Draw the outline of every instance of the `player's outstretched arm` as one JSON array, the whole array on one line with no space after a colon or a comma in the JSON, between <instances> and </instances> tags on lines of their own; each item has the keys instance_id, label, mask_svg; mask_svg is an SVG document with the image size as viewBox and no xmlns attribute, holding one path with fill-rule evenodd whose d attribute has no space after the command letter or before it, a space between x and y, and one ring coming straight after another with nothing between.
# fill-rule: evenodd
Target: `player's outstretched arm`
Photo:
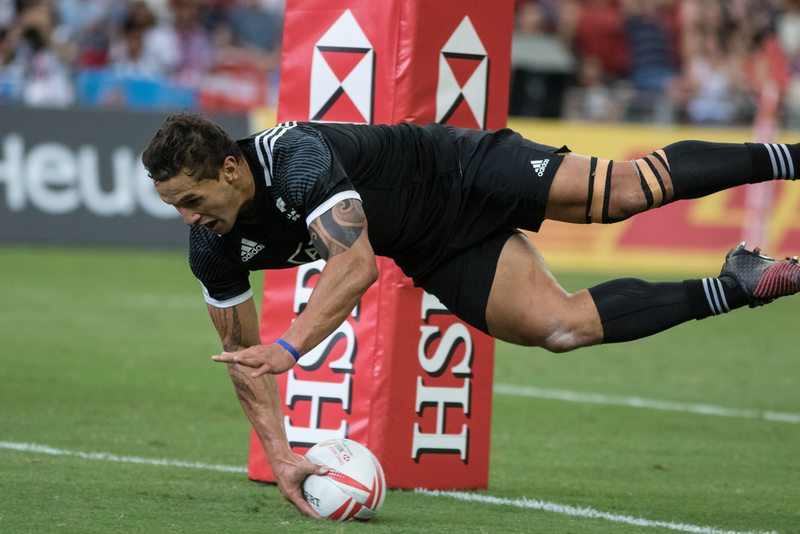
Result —
<instances>
[{"instance_id":1,"label":"player's outstretched arm","mask_svg":"<svg viewBox=\"0 0 800 534\"><path fill-rule=\"evenodd\" d=\"M313 244L326 263L317 281L305 309L281 338L285 342L295 349L299 357L315 347L337 329L352 311L368 288L377 280L378 274L375 258L367 233L367 221L359 200L348 199L340 202L312 222L309 227ZM223 354L213 357L215 361L239 364L256 369L252 374L253 378L264 374L279 374L292 368L296 361L287 349L277 344L255 346L235 353L227 349Z\"/></svg>"},{"instance_id":2,"label":"player's outstretched arm","mask_svg":"<svg viewBox=\"0 0 800 534\"><path fill-rule=\"evenodd\" d=\"M272 374L255 378L250 375L249 369L244 369L237 363L228 363L228 370L241 405L259 437L277 481L279 489L286 500L292 503L299 512L315 517L320 517L305 500L301 489L304 479L311 474L323 475L328 469L315 465L291 451L285 432L280 398L276 379ZM232 308L219 308L208 305L209 312L226 351L233 352L250 347L260 346L260 339L257 314L252 298Z\"/></svg>"}]
</instances>

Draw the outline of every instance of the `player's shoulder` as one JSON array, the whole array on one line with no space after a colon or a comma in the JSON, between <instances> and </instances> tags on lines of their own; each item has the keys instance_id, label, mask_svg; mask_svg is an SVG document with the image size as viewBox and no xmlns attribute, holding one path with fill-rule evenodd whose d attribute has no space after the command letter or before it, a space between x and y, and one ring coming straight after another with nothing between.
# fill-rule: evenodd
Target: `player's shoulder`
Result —
<instances>
[{"instance_id":1,"label":"player's shoulder","mask_svg":"<svg viewBox=\"0 0 800 534\"><path fill-rule=\"evenodd\" d=\"M322 139L321 134L314 128L312 124L294 121L277 124L272 127L250 135L237 141L241 144L245 144L272 151L277 147L283 147L308 138Z\"/></svg>"}]
</instances>

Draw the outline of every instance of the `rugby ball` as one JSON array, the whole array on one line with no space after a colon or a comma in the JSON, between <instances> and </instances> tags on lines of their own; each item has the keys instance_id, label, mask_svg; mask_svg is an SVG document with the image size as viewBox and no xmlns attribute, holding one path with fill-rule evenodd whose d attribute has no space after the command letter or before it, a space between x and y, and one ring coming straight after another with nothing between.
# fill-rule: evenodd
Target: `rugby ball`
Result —
<instances>
[{"instance_id":1,"label":"rugby ball","mask_svg":"<svg viewBox=\"0 0 800 534\"><path fill-rule=\"evenodd\" d=\"M320 443L309 449L305 456L311 463L328 466L329 470L325 476L310 475L304 482L303 487L305 499L322 517L336 521L367 521L376 516L384 501L386 492L386 485L383 469L375 456L364 446L354 441L346 439L332 439Z\"/></svg>"}]
</instances>

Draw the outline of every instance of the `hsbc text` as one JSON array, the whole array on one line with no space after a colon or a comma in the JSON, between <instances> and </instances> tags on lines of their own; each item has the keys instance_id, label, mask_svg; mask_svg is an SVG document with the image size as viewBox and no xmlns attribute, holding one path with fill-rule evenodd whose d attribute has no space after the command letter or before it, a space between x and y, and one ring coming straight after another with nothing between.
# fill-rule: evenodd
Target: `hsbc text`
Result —
<instances>
[{"instance_id":1,"label":"hsbc text","mask_svg":"<svg viewBox=\"0 0 800 534\"><path fill-rule=\"evenodd\" d=\"M468 329L463 323L455 322L441 336L440 329L435 326L421 326L418 350L418 360L426 376L417 376L415 411L422 418L424 408L428 407L427 414L433 408L436 412L436 420L435 433L422 433L419 424L415 422L411 455L417 462L422 454L460 454L461 460L466 463L468 459L469 428L467 424L463 424L459 434L445 434L446 409L460 409L464 415L469 415L470 407L470 394L473 352L473 343ZM436 379L444 373L458 346L463 343L465 349L463 358L449 370L454 376L463 380L461 387L435 387ZM427 322L432 313L451 313L434 297L424 292L422 303L422 320ZM441 339L433 355L429 356L428 351L432 345L431 341L440 335Z\"/></svg>"}]
</instances>

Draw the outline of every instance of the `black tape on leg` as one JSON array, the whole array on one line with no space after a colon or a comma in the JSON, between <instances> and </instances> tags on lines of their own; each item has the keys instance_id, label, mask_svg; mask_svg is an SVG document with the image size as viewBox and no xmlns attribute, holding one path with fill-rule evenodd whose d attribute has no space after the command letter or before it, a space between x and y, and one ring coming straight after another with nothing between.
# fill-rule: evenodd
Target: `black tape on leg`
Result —
<instances>
[{"instance_id":1,"label":"black tape on leg","mask_svg":"<svg viewBox=\"0 0 800 534\"><path fill-rule=\"evenodd\" d=\"M615 220L610 220L608 217L611 187L611 177L613 165L613 161L609 161L609 162L605 179L605 184L604 188L605 192L602 213L602 223L607 224L613 222L618 222Z\"/></svg>"},{"instance_id":2,"label":"black tape on leg","mask_svg":"<svg viewBox=\"0 0 800 534\"><path fill-rule=\"evenodd\" d=\"M640 180L640 184L644 193L647 205L648 210L653 206L654 202L654 198L651 190L638 165L634 159L631 163L636 173Z\"/></svg>"},{"instance_id":3,"label":"black tape on leg","mask_svg":"<svg viewBox=\"0 0 800 534\"><path fill-rule=\"evenodd\" d=\"M595 173L598 159L595 157L591 157L589 178L588 181L588 193L587 197L586 218L586 224L591 224L592 221L591 216L591 208L593 196Z\"/></svg>"},{"instance_id":4,"label":"black tape on leg","mask_svg":"<svg viewBox=\"0 0 800 534\"><path fill-rule=\"evenodd\" d=\"M655 177L662 194L662 205L667 204L667 193L664 182L658 171L649 158L644 158L645 162Z\"/></svg>"}]
</instances>

